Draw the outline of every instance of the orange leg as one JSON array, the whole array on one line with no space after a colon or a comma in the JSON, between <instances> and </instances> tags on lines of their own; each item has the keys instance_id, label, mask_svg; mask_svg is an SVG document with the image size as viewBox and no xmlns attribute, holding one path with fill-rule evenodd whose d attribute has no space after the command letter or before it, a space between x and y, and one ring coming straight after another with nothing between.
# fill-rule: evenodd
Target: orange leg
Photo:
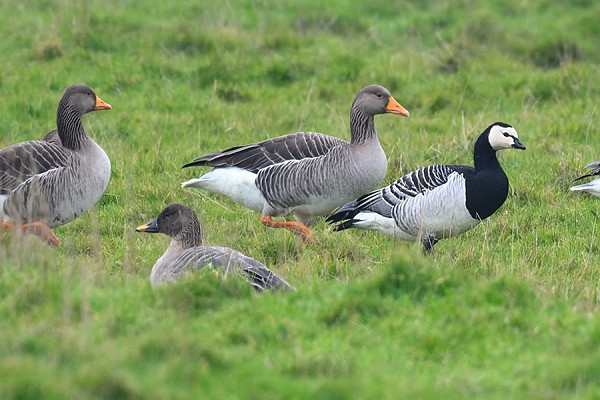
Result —
<instances>
[{"instance_id":1,"label":"orange leg","mask_svg":"<svg viewBox=\"0 0 600 400\"><path fill-rule=\"evenodd\" d=\"M298 235L302 238L305 243L314 243L311 230L307 226L300 222L294 221L274 221L271 216L262 215L261 219L261 223L266 226L274 228L283 228L291 231Z\"/></svg>"},{"instance_id":2,"label":"orange leg","mask_svg":"<svg viewBox=\"0 0 600 400\"><path fill-rule=\"evenodd\" d=\"M61 244L58 239L47 225L42 222L34 222L30 223L24 224L20 227L23 231L33 233L45 242L51 245L57 246ZM15 225L3 220L2 227L5 231L15 227Z\"/></svg>"}]
</instances>

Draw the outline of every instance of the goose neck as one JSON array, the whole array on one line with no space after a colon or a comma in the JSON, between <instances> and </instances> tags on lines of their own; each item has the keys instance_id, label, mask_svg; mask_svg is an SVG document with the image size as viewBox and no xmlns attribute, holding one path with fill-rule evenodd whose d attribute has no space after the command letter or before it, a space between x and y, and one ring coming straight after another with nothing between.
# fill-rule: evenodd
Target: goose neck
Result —
<instances>
[{"instance_id":1,"label":"goose neck","mask_svg":"<svg viewBox=\"0 0 600 400\"><path fill-rule=\"evenodd\" d=\"M203 242L203 234L202 229L199 223L196 220L195 223L190 224L173 238L185 249L198 246L202 246Z\"/></svg>"},{"instance_id":2,"label":"goose neck","mask_svg":"<svg viewBox=\"0 0 600 400\"><path fill-rule=\"evenodd\" d=\"M350 115L351 143L354 144L361 144L377 138L377 133L374 124L374 117L358 107L352 107Z\"/></svg>"},{"instance_id":3,"label":"goose neck","mask_svg":"<svg viewBox=\"0 0 600 400\"><path fill-rule=\"evenodd\" d=\"M484 149L479 149L476 147L474 154L474 166L476 170L480 170L488 168L500 168L500 165L496 155L496 151L490 148Z\"/></svg>"},{"instance_id":4,"label":"goose neck","mask_svg":"<svg viewBox=\"0 0 600 400\"><path fill-rule=\"evenodd\" d=\"M57 128L58 134L64 147L75 150L80 149L87 136L85 133L81 119L82 114L74 107L67 104L61 104L58 109L57 114Z\"/></svg>"}]
</instances>

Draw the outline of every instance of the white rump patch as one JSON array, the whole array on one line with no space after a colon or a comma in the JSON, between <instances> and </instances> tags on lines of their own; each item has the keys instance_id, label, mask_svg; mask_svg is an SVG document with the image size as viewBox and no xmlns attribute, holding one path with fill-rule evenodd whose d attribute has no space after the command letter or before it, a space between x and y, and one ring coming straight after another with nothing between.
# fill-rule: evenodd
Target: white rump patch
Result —
<instances>
[{"instance_id":1,"label":"white rump patch","mask_svg":"<svg viewBox=\"0 0 600 400\"><path fill-rule=\"evenodd\" d=\"M600 197L600 177L589 182L579 185L574 186L570 188L570 191L583 191L588 193L596 197Z\"/></svg>"},{"instance_id":2,"label":"white rump patch","mask_svg":"<svg viewBox=\"0 0 600 400\"><path fill-rule=\"evenodd\" d=\"M255 184L256 174L252 172L236 167L227 167L223 168L217 168L211 171L199 178L189 180L181 184L182 188L191 187L198 188L229 197L235 202L247 208L260 212L262 212L265 202L264 198Z\"/></svg>"}]
</instances>

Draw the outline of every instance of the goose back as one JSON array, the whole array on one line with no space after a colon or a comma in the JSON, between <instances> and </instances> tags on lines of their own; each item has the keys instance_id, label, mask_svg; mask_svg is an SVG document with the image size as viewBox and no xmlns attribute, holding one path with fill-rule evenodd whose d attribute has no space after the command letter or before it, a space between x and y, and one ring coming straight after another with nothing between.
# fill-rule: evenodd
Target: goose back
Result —
<instances>
[{"instance_id":1,"label":"goose back","mask_svg":"<svg viewBox=\"0 0 600 400\"><path fill-rule=\"evenodd\" d=\"M327 153L333 148L347 142L341 139L315 132L297 132L252 144L233 147L220 152L210 153L198 157L193 161L185 165L181 168L194 166L227 167L236 167L253 172L257 172L263 168L289 160L296 160L321 156Z\"/></svg>"},{"instance_id":2,"label":"goose back","mask_svg":"<svg viewBox=\"0 0 600 400\"><path fill-rule=\"evenodd\" d=\"M62 164L30 176L21 184L11 191L4 204L4 213L10 216L12 220L22 222L41 221L51 228L63 225L77 218L94 205L104 192L109 182L111 165L108 156L96 143L90 140L85 147L85 157L78 152L56 153L67 157ZM51 154L50 150L58 147L47 145L43 147L47 154Z\"/></svg>"},{"instance_id":3,"label":"goose back","mask_svg":"<svg viewBox=\"0 0 600 400\"><path fill-rule=\"evenodd\" d=\"M326 155L300 161L294 160L272 166L259 171L255 183L266 200L267 206L265 214L284 215L291 211L304 220L327 214L340 205L372 189L385 178L385 174L387 167L387 159L378 141L373 141L370 146L365 146L359 150L351 146L339 146L333 149ZM369 167L365 168L368 162Z\"/></svg>"},{"instance_id":4,"label":"goose back","mask_svg":"<svg viewBox=\"0 0 600 400\"><path fill-rule=\"evenodd\" d=\"M65 167L69 162L72 156L71 152L59 145L42 141L30 141L20 143L4 148L0 150L0 194L7 195L28 179L34 176L48 171L55 168Z\"/></svg>"}]
</instances>

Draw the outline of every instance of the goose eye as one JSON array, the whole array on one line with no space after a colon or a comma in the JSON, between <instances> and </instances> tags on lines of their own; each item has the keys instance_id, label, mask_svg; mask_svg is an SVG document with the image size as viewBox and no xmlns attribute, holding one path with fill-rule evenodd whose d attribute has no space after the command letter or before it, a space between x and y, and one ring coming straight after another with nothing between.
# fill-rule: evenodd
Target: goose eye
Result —
<instances>
[{"instance_id":1,"label":"goose eye","mask_svg":"<svg viewBox=\"0 0 600 400\"><path fill-rule=\"evenodd\" d=\"M375 95L379 98L382 98L383 96L383 94L382 93L378 93Z\"/></svg>"},{"instance_id":2,"label":"goose eye","mask_svg":"<svg viewBox=\"0 0 600 400\"><path fill-rule=\"evenodd\" d=\"M510 136L508 132L503 132L503 134L505 137L509 137Z\"/></svg>"}]
</instances>

